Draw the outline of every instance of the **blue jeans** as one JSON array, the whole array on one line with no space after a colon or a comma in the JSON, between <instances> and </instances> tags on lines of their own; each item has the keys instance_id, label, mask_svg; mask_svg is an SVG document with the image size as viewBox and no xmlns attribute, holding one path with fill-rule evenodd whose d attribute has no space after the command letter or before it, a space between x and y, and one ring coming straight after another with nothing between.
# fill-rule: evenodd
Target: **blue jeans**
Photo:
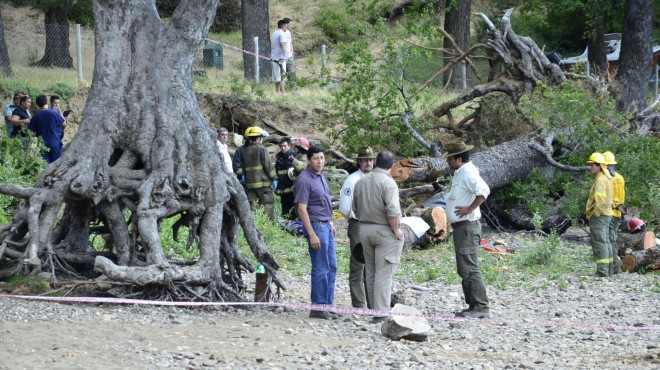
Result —
<instances>
[{"instance_id":1,"label":"blue jeans","mask_svg":"<svg viewBox=\"0 0 660 370\"><path fill-rule=\"evenodd\" d=\"M309 243L309 235L306 231L303 233L308 242L309 252L312 264L311 279L311 304L332 305L334 301L335 281L337 266L335 243L331 225L326 222L312 222L312 228L320 240L321 246L319 250L312 249Z\"/></svg>"}]
</instances>

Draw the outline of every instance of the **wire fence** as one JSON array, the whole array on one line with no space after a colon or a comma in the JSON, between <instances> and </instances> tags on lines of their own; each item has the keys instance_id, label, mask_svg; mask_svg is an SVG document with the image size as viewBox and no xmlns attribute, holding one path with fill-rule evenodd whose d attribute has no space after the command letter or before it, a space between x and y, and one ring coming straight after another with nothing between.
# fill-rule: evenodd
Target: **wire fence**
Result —
<instances>
[{"instance_id":1,"label":"wire fence","mask_svg":"<svg viewBox=\"0 0 660 370\"><path fill-rule=\"evenodd\" d=\"M4 11L3 16L6 43L15 79L39 83L38 88L47 88L59 83L75 86L81 83L90 84L92 80L95 54L94 32L92 28L82 27L78 25L45 25L42 20L33 17L28 20L13 17L11 12ZM230 35L225 38L216 34L205 40L198 53L194 65L194 75L203 75L213 80L227 83L231 89L231 83L239 82L250 84L272 84L271 69L280 67L270 59L270 54L263 51L269 49L270 39L264 40L253 39L241 40L240 36ZM341 80L342 72L334 63L336 50L325 45L305 49L304 54L295 56L295 74L287 74L289 86L293 87L295 79L310 79L330 83ZM404 75L409 80L421 84L433 75L442 65L439 56L432 56L430 60L419 60L417 65L411 65ZM471 73L472 84L478 83ZM442 77L434 85L441 85Z\"/></svg>"}]
</instances>

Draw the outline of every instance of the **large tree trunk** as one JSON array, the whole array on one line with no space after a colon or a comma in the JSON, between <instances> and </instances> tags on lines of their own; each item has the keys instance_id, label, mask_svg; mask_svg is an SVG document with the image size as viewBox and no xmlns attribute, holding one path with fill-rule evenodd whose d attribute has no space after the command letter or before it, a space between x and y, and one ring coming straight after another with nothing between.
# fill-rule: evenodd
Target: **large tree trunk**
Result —
<instances>
[{"instance_id":1,"label":"large tree trunk","mask_svg":"<svg viewBox=\"0 0 660 370\"><path fill-rule=\"evenodd\" d=\"M616 99L617 110L621 112L639 112L647 106L647 98L648 82L652 69L652 59L651 36L653 25L653 0L627 0L624 15L624 23L620 53L618 72L616 77L618 92Z\"/></svg>"},{"instance_id":2,"label":"large tree trunk","mask_svg":"<svg viewBox=\"0 0 660 370\"><path fill-rule=\"evenodd\" d=\"M445 15L444 29L451 35L461 51L466 51L470 48L469 37L470 39L471 0L446 0L447 7L450 9ZM444 84L454 89L464 89L472 87L470 73L465 61L456 64L449 70L444 73ZM450 61L458 56L456 50L452 53L445 53L444 60L444 65L447 65ZM453 48L446 39L443 46L447 51Z\"/></svg>"},{"instance_id":3,"label":"large tree trunk","mask_svg":"<svg viewBox=\"0 0 660 370\"><path fill-rule=\"evenodd\" d=\"M276 284L282 286L276 274L277 264L266 250L249 208L246 195L237 179L228 173L215 145L215 134L200 111L192 87L192 65L203 37L209 29L219 0L181 0L169 21L163 22L159 17L153 0L98 1L94 3L96 54L94 78L79 130L63 156L47 168L34 188L26 189L12 185L0 186L0 192L28 199L15 213L11 228L3 227L2 241L28 240L23 256L24 261L37 270L43 258L58 256L64 247L69 254L87 254L89 247L84 239L90 222L100 220L112 233L118 267L112 260L98 257L95 268L112 279L142 286L157 286L169 292L162 296L171 299L217 299L240 292L244 287L240 271L254 271L238 250L237 230L241 226L254 255L266 268ZM179 267L169 263L164 254L159 233L161 220L180 215L182 220L176 224L189 226L189 244L195 242L200 251L200 258L193 266ZM62 205L65 212L54 234L52 230Z\"/></svg>"},{"instance_id":4,"label":"large tree trunk","mask_svg":"<svg viewBox=\"0 0 660 370\"><path fill-rule=\"evenodd\" d=\"M605 19L605 10L595 11L593 22L593 26L589 32L588 43L588 60L590 65L591 73L594 75L603 77L607 75L608 69L607 54L607 50L604 43Z\"/></svg>"},{"instance_id":5,"label":"large tree trunk","mask_svg":"<svg viewBox=\"0 0 660 370\"><path fill-rule=\"evenodd\" d=\"M242 45L243 49L251 52L255 52L254 41L254 36L258 37L259 56L263 56L268 59L259 58L259 77L261 82L271 81L271 69L273 63L269 61L271 52L269 22L269 9L267 0L241 0ZM255 56L247 53L243 53L244 77L249 80L254 80L256 68Z\"/></svg>"},{"instance_id":6,"label":"large tree trunk","mask_svg":"<svg viewBox=\"0 0 660 370\"><path fill-rule=\"evenodd\" d=\"M46 10L45 15L44 22L46 34L46 43L44 55L42 59L36 63L36 65L48 67L73 68L73 61L69 51L70 44L69 39L68 8L68 1L55 2Z\"/></svg>"},{"instance_id":7,"label":"large tree trunk","mask_svg":"<svg viewBox=\"0 0 660 370\"><path fill-rule=\"evenodd\" d=\"M526 177L534 167L539 167L548 165L546 157L530 147L530 143L539 145L532 138L521 138L475 152L469 158L479 169L481 176L491 189L499 188ZM420 157L412 159L399 161L392 167L392 176L399 182L431 182L450 170L444 157Z\"/></svg>"},{"instance_id":8,"label":"large tree trunk","mask_svg":"<svg viewBox=\"0 0 660 370\"><path fill-rule=\"evenodd\" d=\"M2 14L0 8L0 70L4 76L12 76L13 74L9 58L8 51L4 34L4 25L2 19Z\"/></svg>"}]
</instances>

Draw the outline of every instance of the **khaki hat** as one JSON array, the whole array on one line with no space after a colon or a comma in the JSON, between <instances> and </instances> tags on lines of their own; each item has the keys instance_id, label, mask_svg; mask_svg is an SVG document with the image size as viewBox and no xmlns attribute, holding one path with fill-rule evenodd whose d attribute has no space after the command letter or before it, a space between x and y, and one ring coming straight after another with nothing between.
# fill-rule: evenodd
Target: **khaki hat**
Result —
<instances>
[{"instance_id":1,"label":"khaki hat","mask_svg":"<svg viewBox=\"0 0 660 370\"><path fill-rule=\"evenodd\" d=\"M448 157L464 153L469 151L473 149L475 147L471 145L467 145L462 141L457 141L459 142L454 142L446 144L446 146L447 152L442 156L447 157Z\"/></svg>"},{"instance_id":2,"label":"khaki hat","mask_svg":"<svg viewBox=\"0 0 660 370\"><path fill-rule=\"evenodd\" d=\"M376 159L377 157L372 148L370 147L363 147L359 148L358 153L356 157L356 159Z\"/></svg>"}]
</instances>

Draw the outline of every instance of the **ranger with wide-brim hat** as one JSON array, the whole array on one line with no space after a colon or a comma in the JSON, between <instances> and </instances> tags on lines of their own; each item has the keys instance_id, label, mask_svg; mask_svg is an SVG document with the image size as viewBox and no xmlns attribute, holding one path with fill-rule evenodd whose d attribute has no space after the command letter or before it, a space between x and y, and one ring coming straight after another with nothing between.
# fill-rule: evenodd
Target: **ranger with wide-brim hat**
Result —
<instances>
[{"instance_id":1,"label":"ranger with wide-brim hat","mask_svg":"<svg viewBox=\"0 0 660 370\"><path fill-rule=\"evenodd\" d=\"M360 148L359 148L357 156L355 158L356 160L361 159L376 159L377 157L376 153L375 153L371 147L362 147Z\"/></svg>"},{"instance_id":2,"label":"ranger with wide-brim hat","mask_svg":"<svg viewBox=\"0 0 660 370\"><path fill-rule=\"evenodd\" d=\"M447 152L443 154L443 157L448 157L464 153L474 149L474 145L467 145L462 141L458 141L456 142L446 143L446 148Z\"/></svg>"}]
</instances>

